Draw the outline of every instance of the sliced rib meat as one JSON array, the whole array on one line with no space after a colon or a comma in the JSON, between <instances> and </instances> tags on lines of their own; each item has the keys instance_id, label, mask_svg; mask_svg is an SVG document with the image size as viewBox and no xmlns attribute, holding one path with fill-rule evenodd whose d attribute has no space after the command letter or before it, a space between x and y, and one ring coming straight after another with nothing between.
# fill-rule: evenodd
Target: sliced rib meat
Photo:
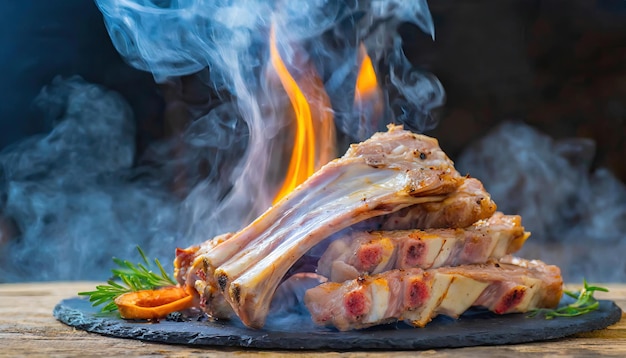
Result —
<instances>
[{"instance_id":1,"label":"sliced rib meat","mask_svg":"<svg viewBox=\"0 0 626 358\"><path fill-rule=\"evenodd\" d=\"M344 236L333 241L319 260L317 272L333 281L338 282L356 278L364 274L374 274L393 269L406 269L416 267L424 269L486 262L491 259L498 259L519 250L530 234L524 231L520 216L505 215L499 212L485 220L480 220L466 229L442 229L375 231L353 231Z\"/></svg>"},{"instance_id":2,"label":"sliced rib meat","mask_svg":"<svg viewBox=\"0 0 626 358\"><path fill-rule=\"evenodd\" d=\"M200 293L216 292L216 285L244 324L253 327L263 326L274 291L289 268L312 247L332 234L356 223L372 217L388 214L413 204L442 201L465 180L454 168L452 162L439 147L435 139L406 131L397 126L390 126L388 132L376 134L364 142L352 146L342 158L330 162L251 224L231 237L199 256L206 285ZM212 305L213 297L204 297L208 314L215 314Z\"/></svg>"},{"instance_id":3,"label":"sliced rib meat","mask_svg":"<svg viewBox=\"0 0 626 358\"><path fill-rule=\"evenodd\" d=\"M305 303L316 324L335 327L340 330L358 329L399 320L422 328L435 317L440 314L456 318L472 306L484 307L498 314L517 312L526 312L535 308L551 308L557 306L562 296L562 278L558 267L544 264L543 262L511 258L496 262L424 270L417 268L405 270L392 270L376 275L363 277L341 283L329 282L308 290L305 295Z\"/></svg>"},{"instance_id":4,"label":"sliced rib meat","mask_svg":"<svg viewBox=\"0 0 626 358\"><path fill-rule=\"evenodd\" d=\"M479 220L489 218L498 208L480 181L474 178L466 178L459 187L442 201L426 203L410 206L390 214L370 219L358 224L359 228L367 230L397 230L439 228L464 228Z\"/></svg>"}]
</instances>

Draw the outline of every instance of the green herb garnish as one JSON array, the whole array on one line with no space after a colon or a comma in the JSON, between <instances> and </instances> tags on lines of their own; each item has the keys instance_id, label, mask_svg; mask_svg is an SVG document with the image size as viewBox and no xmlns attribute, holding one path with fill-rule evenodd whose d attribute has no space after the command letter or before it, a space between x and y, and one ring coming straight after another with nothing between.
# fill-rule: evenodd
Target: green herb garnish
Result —
<instances>
[{"instance_id":1,"label":"green herb garnish","mask_svg":"<svg viewBox=\"0 0 626 358\"><path fill-rule=\"evenodd\" d=\"M575 302L559 308L553 309L535 309L530 312L529 317L533 317L539 314L543 314L546 319L552 319L556 317L573 317L578 316L597 310L599 306L599 302L593 296L595 291L608 292L607 288L595 286L589 286L586 280L584 278L582 291L576 292L565 290L564 293L569 296L576 299Z\"/></svg>"},{"instance_id":2,"label":"green herb garnish","mask_svg":"<svg viewBox=\"0 0 626 358\"><path fill-rule=\"evenodd\" d=\"M125 260L113 258L113 261L121 268L112 269L114 278L108 280L106 285L100 285L96 286L96 290L87 292L79 292L78 295L89 296L89 300L93 307L105 304L101 311L104 312L111 312L117 310L114 300L119 296L125 293L134 291L155 289L160 287L177 285L176 283L166 272L157 258L154 261L160 273L154 273L141 247L136 247L144 263L133 264Z\"/></svg>"}]
</instances>

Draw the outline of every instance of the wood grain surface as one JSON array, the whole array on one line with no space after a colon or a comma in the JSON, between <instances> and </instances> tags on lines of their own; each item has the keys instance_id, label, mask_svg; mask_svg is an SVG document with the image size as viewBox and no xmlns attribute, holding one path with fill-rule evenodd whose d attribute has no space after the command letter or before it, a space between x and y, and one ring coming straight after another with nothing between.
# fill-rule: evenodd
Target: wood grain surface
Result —
<instances>
[{"instance_id":1,"label":"wood grain surface","mask_svg":"<svg viewBox=\"0 0 626 358\"><path fill-rule=\"evenodd\" d=\"M53 307L62 299L75 296L78 291L92 290L97 283L89 282L56 282L52 283L40 283L0 284L0 356L162 356L185 357L193 356L214 357L291 357L296 355L302 357L320 356L325 357L414 357L435 356L439 357L462 356L468 357L555 356L593 357L602 356L626 357L626 315L622 315L621 321L607 329L578 335L558 340L516 345L398 352L296 352L261 350L204 348L147 343L136 340L107 337L74 329L59 322L52 315ZM615 301L622 309L626 310L626 284L605 284L611 291L607 293L597 293L596 297ZM568 286L569 289L577 289L577 286Z\"/></svg>"}]
</instances>

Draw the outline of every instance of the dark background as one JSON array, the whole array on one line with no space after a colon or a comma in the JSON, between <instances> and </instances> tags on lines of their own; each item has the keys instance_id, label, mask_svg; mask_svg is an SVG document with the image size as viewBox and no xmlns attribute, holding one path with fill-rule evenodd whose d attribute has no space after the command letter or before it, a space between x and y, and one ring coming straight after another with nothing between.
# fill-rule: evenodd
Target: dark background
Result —
<instances>
[{"instance_id":1,"label":"dark background","mask_svg":"<svg viewBox=\"0 0 626 358\"><path fill-rule=\"evenodd\" d=\"M429 70L439 77L447 93L447 105L437 113L441 124L430 134L439 138L443 147L453 158L471 141L480 137L502 120L513 119L522 120L557 138L577 136L595 139L598 149L594 164L610 168L623 182L626 178L626 0L552 0L548 1L530 0L501 1L497 0L465 1L440 0L430 2L436 30L436 42L412 26L401 27L407 55L414 63ZM30 135L49 131L50 119L31 105L35 95L57 75L80 75L90 82L102 84L121 93L132 106L138 123L137 144L140 153L149 141L169 135L171 131L163 119L166 106L163 89L154 84L151 75L135 70L126 65L113 48L94 2L82 0L50 1L46 0L0 1L0 96L0 149Z\"/></svg>"},{"instance_id":2,"label":"dark background","mask_svg":"<svg viewBox=\"0 0 626 358\"><path fill-rule=\"evenodd\" d=\"M32 134L45 133L51 129L51 118L37 110L32 102L43 86L48 85L55 76L81 75L86 81L103 85L122 94L132 107L138 123L138 145L143 148L146 142L163 135L162 124L163 101L151 75L134 69L126 65L114 48L105 29L101 14L92 0L79 0L50 1L46 0L0 1L0 101L0 149Z\"/></svg>"},{"instance_id":3,"label":"dark background","mask_svg":"<svg viewBox=\"0 0 626 358\"><path fill-rule=\"evenodd\" d=\"M415 31L408 27L404 29L408 57L415 63L424 65L440 79L447 94L447 104L442 112L440 125L431 134L440 139L443 148L454 158L469 142L478 138L502 120L522 120L555 138L584 137L596 140L597 150L594 165L610 168L622 181L626 183L626 1L618 0L518 0L512 1L482 0L478 1L430 1L430 8L435 21L436 41L418 35L413 42L408 40Z\"/></svg>"}]
</instances>

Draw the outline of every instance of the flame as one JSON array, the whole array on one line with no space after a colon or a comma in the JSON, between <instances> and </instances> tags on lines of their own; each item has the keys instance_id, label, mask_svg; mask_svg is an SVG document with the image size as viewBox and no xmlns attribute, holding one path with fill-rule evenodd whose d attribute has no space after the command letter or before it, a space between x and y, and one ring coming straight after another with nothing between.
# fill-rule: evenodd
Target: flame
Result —
<instances>
[{"instance_id":1,"label":"flame","mask_svg":"<svg viewBox=\"0 0 626 358\"><path fill-rule=\"evenodd\" d=\"M289 98L295 114L296 120L293 150L291 156L285 179L273 201L274 204L292 191L314 173L317 169L331 160L334 156L334 129L333 116L330 110L330 101L323 87L323 83L311 65L305 64L299 73L303 74L298 82L289 72L278 51L274 26L272 26L270 33L270 61L279 79Z\"/></svg>"},{"instance_id":2,"label":"flame","mask_svg":"<svg viewBox=\"0 0 626 358\"><path fill-rule=\"evenodd\" d=\"M358 59L361 59L358 73L355 85L354 106L354 114L360 123L358 133L354 133L357 138L365 138L370 136L380 127L380 123L383 119L384 105L384 98L383 93L378 84L376 73L371 59L367 53L365 46L361 43L359 50Z\"/></svg>"},{"instance_id":3,"label":"flame","mask_svg":"<svg viewBox=\"0 0 626 358\"><path fill-rule=\"evenodd\" d=\"M367 52L363 44L361 44L360 49L360 57L363 57L360 67L356 82L355 93L355 101L360 99L369 97L378 90L378 84L375 71L373 66L372 61Z\"/></svg>"}]
</instances>

